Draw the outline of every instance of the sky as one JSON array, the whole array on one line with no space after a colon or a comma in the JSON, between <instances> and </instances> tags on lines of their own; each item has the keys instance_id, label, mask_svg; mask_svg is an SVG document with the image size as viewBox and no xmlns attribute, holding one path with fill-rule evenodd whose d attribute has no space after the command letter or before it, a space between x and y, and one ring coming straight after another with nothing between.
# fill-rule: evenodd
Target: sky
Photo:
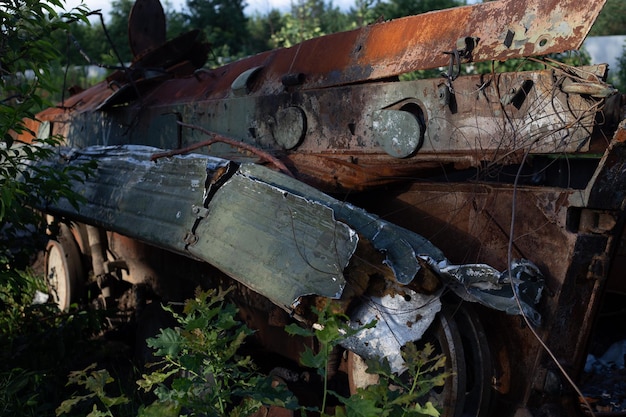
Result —
<instances>
[{"instance_id":1,"label":"sky","mask_svg":"<svg viewBox=\"0 0 626 417\"><path fill-rule=\"evenodd\" d=\"M278 9L283 12L289 12L292 0L246 0L247 6L244 10L247 15L253 15L258 13L263 15L273 9ZM111 8L111 0L82 0L92 11L102 10L107 21L108 15ZM332 0L332 4L345 11L349 10L355 4L355 0ZM168 0L178 11L185 4L185 0ZM81 0L66 0L67 9L80 4ZM468 0L468 4L476 3L480 0ZM161 0L164 5L166 0Z\"/></svg>"},{"instance_id":2,"label":"sky","mask_svg":"<svg viewBox=\"0 0 626 417\"><path fill-rule=\"evenodd\" d=\"M253 15L256 13L265 14L273 9L278 9L284 12L289 12L292 0L246 0L247 6L243 11L248 15ZM111 8L111 0L82 0L92 11L98 10L102 10L107 21L108 15ZM355 4L355 0L333 0L333 5L337 6L346 11ZM180 9L186 0L168 0L176 9ZM66 5L68 9L80 4L80 0L66 0ZM166 0L161 0L164 5Z\"/></svg>"}]
</instances>

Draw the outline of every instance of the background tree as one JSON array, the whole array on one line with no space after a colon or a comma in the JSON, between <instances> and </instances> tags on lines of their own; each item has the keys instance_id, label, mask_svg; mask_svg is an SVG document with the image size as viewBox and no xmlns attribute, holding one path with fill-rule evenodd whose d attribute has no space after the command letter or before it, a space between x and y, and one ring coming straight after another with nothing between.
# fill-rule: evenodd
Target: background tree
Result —
<instances>
[{"instance_id":1,"label":"background tree","mask_svg":"<svg viewBox=\"0 0 626 417\"><path fill-rule=\"evenodd\" d=\"M249 51L252 54L273 49L272 37L281 29L284 24L282 13L277 9L271 9L265 16L258 13L248 19L248 32L250 36L248 45Z\"/></svg>"},{"instance_id":2,"label":"background tree","mask_svg":"<svg viewBox=\"0 0 626 417\"><path fill-rule=\"evenodd\" d=\"M626 34L626 1L622 0L607 0L605 5L591 29L590 32L590 36L600 36L621 35Z\"/></svg>"},{"instance_id":3,"label":"background tree","mask_svg":"<svg viewBox=\"0 0 626 417\"><path fill-rule=\"evenodd\" d=\"M615 77L615 87L619 89L622 93L626 93L626 42L625 42L622 49L622 54L618 61L619 68Z\"/></svg>"},{"instance_id":4,"label":"background tree","mask_svg":"<svg viewBox=\"0 0 626 417\"><path fill-rule=\"evenodd\" d=\"M176 10L170 1L167 0L162 3L166 19L166 39L172 39L188 31L188 25L185 14L181 11Z\"/></svg>"},{"instance_id":5,"label":"background tree","mask_svg":"<svg viewBox=\"0 0 626 417\"><path fill-rule=\"evenodd\" d=\"M290 47L305 40L321 36L326 34L322 29L320 20L320 16L323 12L323 1L319 0L297 0L296 2L292 2L291 13L284 14L282 18L282 24L279 30L273 34L271 39L273 47Z\"/></svg>"},{"instance_id":6,"label":"background tree","mask_svg":"<svg viewBox=\"0 0 626 417\"><path fill-rule=\"evenodd\" d=\"M134 4L134 0L113 0L110 14L106 29L111 39L116 41L109 44L101 25L95 25L103 35L101 45L102 49L99 59L101 63L115 65L121 65L120 60L125 64L131 62L133 56L131 52L128 37L128 19L132 8Z\"/></svg>"},{"instance_id":7,"label":"background tree","mask_svg":"<svg viewBox=\"0 0 626 417\"><path fill-rule=\"evenodd\" d=\"M29 208L63 196L72 197L67 173L50 171L44 167L34 168L30 164L50 156L50 147L58 143L58 138L44 136L37 139L37 132L30 131L26 121L35 118L36 112L51 104L49 99L58 86L52 70L60 58L61 54L55 43L55 33L68 30L70 24L80 20L86 21L84 9L59 14L56 10L63 7L59 0L17 0L3 3L0 9L0 201L0 231L6 239L16 238L26 224L40 225L39 217ZM6 247L6 241L0 241L0 245L5 251L0 258L0 273L6 273L13 259ZM31 144L18 141L18 134L29 132L36 137Z\"/></svg>"},{"instance_id":8,"label":"background tree","mask_svg":"<svg viewBox=\"0 0 626 417\"><path fill-rule=\"evenodd\" d=\"M349 16L345 13L341 11L341 9L333 4L332 0L327 2L322 0L312 1L312 7L314 12L314 16L319 20L321 31L327 34L348 30L350 27L350 23Z\"/></svg>"},{"instance_id":9,"label":"background tree","mask_svg":"<svg viewBox=\"0 0 626 417\"><path fill-rule=\"evenodd\" d=\"M246 41L249 36L247 24L247 18L244 14L245 2L242 0L187 0L187 11L186 17L189 24L189 29L202 29L206 35L207 39L211 44L215 55L219 57L237 57L248 52L245 47Z\"/></svg>"},{"instance_id":10,"label":"background tree","mask_svg":"<svg viewBox=\"0 0 626 417\"><path fill-rule=\"evenodd\" d=\"M428 12L428 11L439 10L448 8L461 6L466 4L466 0L388 0L390 1L380 3L374 8L377 14L384 17L384 19L391 19Z\"/></svg>"},{"instance_id":11,"label":"background tree","mask_svg":"<svg viewBox=\"0 0 626 417\"><path fill-rule=\"evenodd\" d=\"M351 22L351 28L355 28L362 27L369 24L374 23L380 16L376 14L376 8L380 1L381 0L355 0L355 5L351 8L349 13Z\"/></svg>"},{"instance_id":12,"label":"background tree","mask_svg":"<svg viewBox=\"0 0 626 417\"><path fill-rule=\"evenodd\" d=\"M323 0L298 0L292 2L291 12L283 15L280 28L271 36L271 43L272 47L290 47L305 40L348 29L349 27L349 18L338 8L333 6L332 2L326 2Z\"/></svg>"},{"instance_id":13,"label":"background tree","mask_svg":"<svg viewBox=\"0 0 626 417\"><path fill-rule=\"evenodd\" d=\"M64 31L58 31L52 34L60 54L55 73L63 77L56 83L63 91L70 87L75 86L86 88L103 79L106 73L132 61L132 56L128 39L128 18L135 0L114 0L112 4L113 8L108 17L100 16L99 11L89 12L93 23L88 21L76 23ZM64 97L64 93L55 93L56 101L60 101Z\"/></svg>"},{"instance_id":14,"label":"background tree","mask_svg":"<svg viewBox=\"0 0 626 417\"><path fill-rule=\"evenodd\" d=\"M608 0L590 31L590 36L603 36L626 35L626 1L622 0ZM626 91L626 44L622 54L618 61L619 66L615 74L611 68L609 81L613 83L622 92Z\"/></svg>"}]
</instances>

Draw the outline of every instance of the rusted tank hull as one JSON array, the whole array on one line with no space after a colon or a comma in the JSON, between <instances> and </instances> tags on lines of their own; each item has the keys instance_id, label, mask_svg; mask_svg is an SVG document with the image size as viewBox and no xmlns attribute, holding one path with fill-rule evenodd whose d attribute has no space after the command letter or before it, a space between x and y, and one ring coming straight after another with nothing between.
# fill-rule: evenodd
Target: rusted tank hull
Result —
<instances>
[{"instance_id":1,"label":"rusted tank hull","mask_svg":"<svg viewBox=\"0 0 626 417\"><path fill-rule=\"evenodd\" d=\"M497 166L518 162L526 151L535 154L577 153L595 151L590 133L594 129L596 111L601 102L586 95L568 93L561 88L562 83L579 84L576 73L566 73L558 67L552 70L464 77L455 81L456 96L452 107L448 88L440 79L406 82L380 83L259 97L254 96L200 101L189 104L166 104L146 107L138 103L104 112L81 112L68 114L53 122L53 132L63 135L74 146L143 144L148 137L150 145L168 149L180 149L200 143L209 138L204 132L188 128L196 126L274 154L285 162L299 179L328 191L354 190L359 191L420 176L425 178L447 164L456 169L481 166L486 163ZM229 145L218 143L211 145L210 155L233 160L259 162L259 157ZM600 80L606 72L606 66L589 67L584 73L590 79ZM152 94L159 97L163 92L158 88ZM346 103L336 112L336 103Z\"/></svg>"},{"instance_id":2,"label":"rusted tank hull","mask_svg":"<svg viewBox=\"0 0 626 417\"><path fill-rule=\"evenodd\" d=\"M567 372L574 378L581 372L585 359L588 340L607 280L613 269L624 268L614 256L622 234L624 219L619 190L626 189L623 165L625 148L622 142L614 141L601 159L568 161L572 186L514 184L495 181L472 182L424 181L408 185L402 184L346 197L350 200L333 200L307 188L307 200L325 202L341 222L347 220L340 207L360 206L388 222L419 234L440 249L453 265L487 263L500 270L507 269L510 259L530 259L537 265L546 281L546 291L539 309L543 321L536 331ZM539 407L551 402L560 403L568 387L541 345L518 316L495 315L489 307L474 306L487 339L493 362L491 388L500 398L494 405L497 415L509 415L512 406ZM144 193L152 193L162 199L167 190L154 188L149 179L161 177L155 174L134 182L145 191L135 188L126 198L121 192L103 196L103 174L89 187L96 193L88 200L105 208L92 212L86 206L80 213L68 206L48 207L55 214L96 224L197 259L207 255L203 248L215 246L216 238L228 243L231 239L225 234L220 237L197 228L195 232L199 237L214 236L198 247L188 237L195 219L201 219L192 207L202 207L202 193L190 191L198 197L189 201L178 199L179 208L172 209L172 218L185 220L171 229L164 224L153 237L141 230L157 230L149 226L168 208L160 205L152 214L136 202L145 200ZM265 275L242 273L226 264L219 268L274 302L266 305L248 294L241 306L276 316L271 305L291 312L295 297L279 298L272 285L297 289L302 282L297 278L290 284L268 279ZM321 269L310 262L317 245L308 246L297 238L291 249L283 248L282 252L298 252L289 262L304 260L303 268ZM205 169L202 163L196 175L187 166L185 184L202 183ZM288 235L277 233L278 243L286 244L299 228L297 218L291 218ZM316 293L323 296L328 278L321 278L320 285L304 288L299 294ZM363 294L352 290L343 295L337 294L346 307ZM348 286L368 281L355 280L355 264L345 269ZM296 355L293 346L275 346L271 337L265 336L273 348L284 349L287 356ZM272 174L264 180L276 187L285 187L292 179L284 183ZM579 411L573 396L566 404L571 413ZM248 262L264 262L262 256L248 253ZM141 210L140 216L125 222L122 216ZM331 249L330 258L338 255L336 243L322 245ZM295 182L291 187L283 188L279 195L299 190ZM428 291L420 278L409 285ZM113 162L119 171L109 177L127 178L119 173L121 159ZM254 277L270 287L259 286L253 281L246 281L246 277ZM220 206L209 206L207 216L215 215ZM388 280L403 280L387 271ZM278 331L277 326L268 326L268 334ZM222 262L210 257L203 259L214 264ZM123 147L113 147L113 153L118 155ZM441 254L433 250L428 256L436 258ZM257 215L247 211L248 222ZM119 206L101 202L109 198ZM283 272L270 272L277 280ZM238 192L224 188L232 197ZM368 236L366 231L360 229L359 236ZM384 269L375 265L375 274ZM616 138L623 133L621 128L616 131ZM127 185L110 188L131 189ZM238 222L220 220L225 225ZM306 301L299 307L304 308L310 301ZM333 240L340 237L333 231ZM574 181L575 173L581 178Z\"/></svg>"},{"instance_id":3,"label":"rusted tank hull","mask_svg":"<svg viewBox=\"0 0 626 417\"><path fill-rule=\"evenodd\" d=\"M401 370L400 345L426 337L437 339L456 377L445 391L444 417L510 415L557 404L571 415L581 411L563 373L576 377L581 373L589 337L609 276L616 288L624 258L615 256L624 230L626 175L626 110L622 97L606 82L606 65L576 68L547 60L542 71L460 76L460 66L476 60L496 60L565 51L579 46L604 2L501 0L381 23L248 58L217 69L198 69L191 56L182 54L178 65L165 58L162 78L114 74L109 81L68 99L63 106L43 112L41 134L60 133L74 151L58 163L71 165L94 157L100 164L93 177L76 186L88 201L80 211L63 200L44 209L59 216L99 227L215 267L239 287L239 303L266 345L296 359L298 347L274 340L281 326L293 319L310 326L308 308L331 297L357 323L379 313L385 323L361 337L344 342L346 367L352 388L364 382L356 369L360 356L388 357L396 370ZM399 82L396 76L409 71L446 65L448 70L441 78ZM159 63L156 51L134 64L132 74L141 74L142 62ZM193 33L173 44L199 42ZM136 266L144 274L155 270ZM125 256L137 263L130 249Z\"/></svg>"},{"instance_id":4,"label":"rusted tank hull","mask_svg":"<svg viewBox=\"0 0 626 417\"><path fill-rule=\"evenodd\" d=\"M506 0L444 10L373 24L351 31L334 34L308 40L292 47L270 51L237 61L214 70L204 70L196 75L196 83L179 81L166 83L161 88L160 103L176 101L184 103L201 99L227 98L233 84L241 87L240 94L275 95L291 90L325 88L390 78L413 71L448 66L455 50L463 62L497 60L544 55L579 49L605 2L598 0L583 4L574 0L530 0L523 2ZM134 95L122 73L111 77L117 85L102 84L98 90L80 94L66 102L67 107L80 103L79 108L100 108L123 103ZM185 35L184 39L174 42L175 48L164 47L141 59L132 70L141 73L143 67L152 68L162 65L172 72L182 70L169 59L181 49L189 53L181 58L190 63L205 53L205 48L195 44L194 36ZM139 84L132 87L142 90L153 81L140 74ZM239 78L244 72L249 76L243 79Z\"/></svg>"}]
</instances>

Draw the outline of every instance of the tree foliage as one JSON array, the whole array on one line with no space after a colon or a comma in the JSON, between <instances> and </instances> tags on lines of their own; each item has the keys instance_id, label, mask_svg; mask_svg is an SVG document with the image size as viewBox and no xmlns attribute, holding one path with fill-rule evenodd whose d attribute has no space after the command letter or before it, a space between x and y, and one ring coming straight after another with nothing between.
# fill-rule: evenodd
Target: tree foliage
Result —
<instances>
[{"instance_id":1,"label":"tree foliage","mask_svg":"<svg viewBox=\"0 0 626 417\"><path fill-rule=\"evenodd\" d=\"M605 36L626 35L626 2L623 0L607 0L605 5L591 29L590 36ZM617 71L610 79L621 92L626 91L626 43L623 47L621 56L618 59L618 66Z\"/></svg>"},{"instance_id":2,"label":"tree foliage","mask_svg":"<svg viewBox=\"0 0 626 417\"><path fill-rule=\"evenodd\" d=\"M272 41L275 47L289 47L308 39L321 36L327 34L322 27L321 17L323 14L325 6L324 2L319 0L299 0L296 2L292 3L292 13L284 15L280 30L273 35Z\"/></svg>"},{"instance_id":3,"label":"tree foliage","mask_svg":"<svg viewBox=\"0 0 626 417\"><path fill-rule=\"evenodd\" d=\"M622 93L626 93L626 42L625 42L622 49L622 54L618 60L618 65L619 65L617 73L615 77L615 87L619 89Z\"/></svg>"},{"instance_id":4,"label":"tree foliage","mask_svg":"<svg viewBox=\"0 0 626 417\"><path fill-rule=\"evenodd\" d=\"M142 390L155 393L157 400L143 409L139 416L179 416L184 409L191 416L249 416L263 405L296 406L296 401L292 394L282 387L272 387L272 378L261 373L250 356L241 353L245 340L254 332L238 319L236 306L226 300L229 290L197 291L194 299L188 299L182 315L168 309L176 319L179 325L176 329L162 329L158 336L148 340L148 345L155 350L155 356L160 360L153 365L153 372L144 375L137 383Z\"/></svg>"},{"instance_id":5,"label":"tree foliage","mask_svg":"<svg viewBox=\"0 0 626 417\"><path fill-rule=\"evenodd\" d=\"M248 31L250 35L249 43L250 53L262 52L274 48L275 46L272 39L283 26L283 16L278 9L273 9L264 16L257 14L248 19Z\"/></svg>"},{"instance_id":6,"label":"tree foliage","mask_svg":"<svg viewBox=\"0 0 626 417\"><path fill-rule=\"evenodd\" d=\"M99 52L99 59L106 64L119 65L132 61L132 55L128 38L128 21L131 10L135 0L113 0L110 16L110 20L106 28L109 36L113 39L122 41L111 43L105 42L102 49ZM106 39L103 26L94 26L98 27L98 31L102 39ZM121 58L122 63L118 62Z\"/></svg>"},{"instance_id":7,"label":"tree foliage","mask_svg":"<svg viewBox=\"0 0 626 417\"><path fill-rule=\"evenodd\" d=\"M355 6L350 9L351 29L361 27L374 22L379 18L375 6L381 2L378 0L355 0Z\"/></svg>"},{"instance_id":8,"label":"tree foliage","mask_svg":"<svg viewBox=\"0 0 626 417\"><path fill-rule=\"evenodd\" d=\"M243 12L245 4L243 0L187 0L187 12L185 16L191 29L202 29L205 33L215 52L219 57L236 57L246 52L246 48L248 35L247 26L247 18Z\"/></svg>"},{"instance_id":9,"label":"tree foliage","mask_svg":"<svg viewBox=\"0 0 626 417\"><path fill-rule=\"evenodd\" d=\"M607 0L605 5L591 29L590 36L599 36L622 35L626 34L626 2L623 0Z\"/></svg>"},{"instance_id":10,"label":"tree foliage","mask_svg":"<svg viewBox=\"0 0 626 417\"><path fill-rule=\"evenodd\" d=\"M38 111L51 104L48 99L58 87L53 71L61 53L55 41L54 34L65 31L78 21L86 21L85 9L80 8L68 13L57 12L62 6L61 0L17 0L2 2L0 9L0 206L0 272L0 278L12 273L15 254L25 247L21 244L13 243L13 247L8 247L6 240L16 242L21 236L26 241L29 232L43 223L31 207L42 206L61 197L67 197L75 201L76 197L71 190L69 179L79 174L72 171L55 171L42 165L34 166L36 162L49 157L60 138L32 131L28 120L34 120ZM18 138L33 135L33 142L24 142Z\"/></svg>"},{"instance_id":11,"label":"tree foliage","mask_svg":"<svg viewBox=\"0 0 626 417\"><path fill-rule=\"evenodd\" d=\"M405 16L419 14L435 10L439 10L448 8L461 6L466 4L466 0L390 0L387 2L380 2L375 8L378 14L386 19L392 19Z\"/></svg>"},{"instance_id":12,"label":"tree foliage","mask_svg":"<svg viewBox=\"0 0 626 417\"><path fill-rule=\"evenodd\" d=\"M60 318L55 305L31 305L35 290L45 286L41 280L36 284L32 276L23 271L30 262L30 254L45 243L45 218L33 207L45 207L48 202L64 197L75 203L78 198L70 188L70 178L82 177L80 171L52 169L40 162L50 157L61 138L50 136L43 131L39 134L31 129L37 111L51 104L48 100L58 84L54 74L60 54L54 35L67 30L78 21L86 19L82 8L66 13L56 12L63 5L58 0L16 0L9 2L2 1L0 8L0 311L0 392L0 415L41 416L46 415L46 404L42 404L39 397L58 390L53 377L44 374L63 366L64 353L73 354L80 348L76 336L88 328L81 319L82 314ZM30 141L23 140L29 134L35 137Z\"/></svg>"}]
</instances>

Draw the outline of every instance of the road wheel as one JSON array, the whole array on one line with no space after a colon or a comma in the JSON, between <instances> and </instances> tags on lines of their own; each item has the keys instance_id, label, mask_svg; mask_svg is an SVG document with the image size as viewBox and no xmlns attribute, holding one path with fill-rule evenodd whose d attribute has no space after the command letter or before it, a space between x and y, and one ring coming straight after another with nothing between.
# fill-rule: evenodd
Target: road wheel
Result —
<instances>
[{"instance_id":1,"label":"road wheel","mask_svg":"<svg viewBox=\"0 0 626 417\"><path fill-rule=\"evenodd\" d=\"M72 303L78 300L83 276L83 270L81 256L78 246L72 235L69 226L60 223L59 232L55 240L50 240L47 246L45 260L47 284L53 300L58 306L60 310L67 311Z\"/></svg>"},{"instance_id":2,"label":"road wheel","mask_svg":"<svg viewBox=\"0 0 626 417\"><path fill-rule=\"evenodd\" d=\"M483 327L476 312L470 306L463 304L455 312L453 316L460 332L465 356L466 372L466 391L463 417L490 416L496 397L496 392L491 385L496 372L490 347Z\"/></svg>"},{"instance_id":3,"label":"road wheel","mask_svg":"<svg viewBox=\"0 0 626 417\"><path fill-rule=\"evenodd\" d=\"M432 390L421 402L430 401L443 411L441 417L483 416L488 414L493 399L490 384L493 371L492 363L484 332L477 317L471 310L464 307L455 308L445 305L421 340L415 342L419 350L428 342L434 345L437 354L442 353L446 356L446 372L451 374L444 386ZM349 351L347 368L350 392L355 393L358 388L378 383L378 377L366 372L367 367L362 358Z\"/></svg>"}]
</instances>

